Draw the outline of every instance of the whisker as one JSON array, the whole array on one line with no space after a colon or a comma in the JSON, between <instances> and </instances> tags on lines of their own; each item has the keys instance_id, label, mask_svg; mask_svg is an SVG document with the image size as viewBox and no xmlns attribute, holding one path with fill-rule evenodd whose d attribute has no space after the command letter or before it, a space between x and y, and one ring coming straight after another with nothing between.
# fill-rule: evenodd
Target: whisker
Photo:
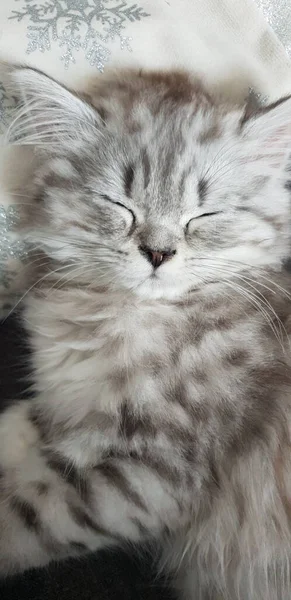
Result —
<instances>
[{"instance_id":1,"label":"whisker","mask_svg":"<svg viewBox=\"0 0 291 600\"><path fill-rule=\"evenodd\" d=\"M258 267L250 264L232 260L226 259L216 258L214 257L210 259L216 262L220 262L224 264L226 263L235 265L239 265L244 267L255 272L257 276L263 279L269 283L273 285L279 290L287 297L291 300L291 294L284 288L268 277L266 275L266 270L262 267ZM209 260L209 258L203 258L195 259L193 260Z\"/></svg>"},{"instance_id":2,"label":"whisker","mask_svg":"<svg viewBox=\"0 0 291 600\"><path fill-rule=\"evenodd\" d=\"M252 281L256 283L255 280L252 280L243 276L238 273L233 273L229 271L228 271L233 277L237 277L243 281L247 281L248 285L257 292L265 305L269 308L270 311L274 316L279 326L281 332L282 329L288 340L288 335L285 327L281 320L274 309L270 303L265 297L255 286L248 282ZM263 287L267 287L272 293L276 294L276 292L275 292L266 286Z\"/></svg>"},{"instance_id":3,"label":"whisker","mask_svg":"<svg viewBox=\"0 0 291 600\"><path fill-rule=\"evenodd\" d=\"M280 343L281 348L285 351L283 343L283 334L284 332L289 343L289 338L286 329L281 320L272 306L262 293L258 291L255 287L248 282L248 285L256 291L252 292L231 279L225 277L221 280L223 285L227 285L236 291L237 290L241 295L247 299L261 312L271 329L278 342ZM215 273L218 271L224 273L224 270L214 265L207 267ZM275 327L268 310L271 312L277 321L279 330ZM240 278L240 275L236 273L231 273L232 276L236 276Z\"/></svg>"},{"instance_id":4,"label":"whisker","mask_svg":"<svg viewBox=\"0 0 291 600\"><path fill-rule=\"evenodd\" d=\"M76 240L73 238L59 237L55 236L51 238L46 235L42 235L37 232L37 240L47 242L49 243L54 242L58 242L64 244L66 241L67 247L72 246L78 247L79 246L85 246L86 249L90 244L93 249L98 248L103 248L110 249L113 253L118 251L112 246L96 241L91 242L87 240Z\"/></svg>"},{"instance_id":5,"label":"whisker","mask_svg":"<svg viewBox=\"0 0 291 600\"><path fill-rule=\"evenodd\" d=\"M76 278L77 274L80 270L80 268L82 272L87 271L86 266L82 265L80 265L74 269L73 270L73 276L65 280L63 285L72 281ZM62 286L58 287L60 282L65 278L67 277L67 273L60 278L47 290L46 291L48 297L49 293L53 291L55 289L61 289Z\"/></svg>"},{"instance_id":6,"label":"whisker","mask_svg":"<svg viewBox=\"0 0 291 600\"><path fill-rule=\"evenodd\" d=\"M251 282L259 285L263 288L269 290L272 294L276 295L276 291L265 284L263 283L258 283L258 281L257 280L246 275L242 274L241 273L237 271L233 271L224 267L223 268L216 267L216 265L215 264L215 268L220 271L229 273L235 277L239 277L243 279L245 281ZM209 260L210 264L212 264L211 261L213 259L202 259L205 260ZM194 261L197 260L199 261L199 259L194 259Z\"/></svg>"},{"instance_id":7,"label":"whisker","mask_svg":"<svg viewBox=\"0 0 291 600\"><path fill-rule=\"evenodd\" d=\"M14 306L2 322L1 324L3 325L15 310L27 295L33 288L46 278L50 276L52 272L48 272L50 273L47 273L32 285L21 297ZM63 270L61 269L67 268L67 266L63 266L58 269L59 270Z\"/></svg>"}]
</instances>

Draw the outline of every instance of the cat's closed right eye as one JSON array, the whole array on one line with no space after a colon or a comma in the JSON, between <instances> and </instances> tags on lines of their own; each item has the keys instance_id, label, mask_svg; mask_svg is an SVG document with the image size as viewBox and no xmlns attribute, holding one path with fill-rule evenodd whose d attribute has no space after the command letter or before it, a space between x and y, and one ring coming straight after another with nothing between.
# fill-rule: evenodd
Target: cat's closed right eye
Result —
<instances>
[{"instance_id":1,"label":"cat's closed right eye","mask_svg":"<svg viewBox=\"0 0 291 600\"><path fill-rule=\"evenodd\" d=\"M185 230L186 233L188 233L190 225L194 222L200 219L201 219L214 216L221 213L223 211L212 211L214 212L203 213L191 218L186 225Z\"/></svg>"},{"instance_id":2,"label":"cat's closed right eye","mask_svg":"<svg viewBox=\"0 0 291 600\"><path fill-rule=\"evenodd\" d=\"M120 207L125 210L131 215L132 219L132 223L127 235L131 235L136 225L136 216L131 208L118 201L116 201L111 198L106 194L100 194L100 197L104 200L108 201L109 202L113 205Z\"/></svg>"}]
</instances>

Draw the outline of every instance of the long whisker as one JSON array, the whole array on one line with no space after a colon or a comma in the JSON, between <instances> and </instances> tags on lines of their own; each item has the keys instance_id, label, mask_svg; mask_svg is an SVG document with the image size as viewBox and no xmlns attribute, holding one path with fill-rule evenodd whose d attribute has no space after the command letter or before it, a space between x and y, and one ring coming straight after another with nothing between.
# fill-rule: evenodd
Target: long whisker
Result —
<instances>
[{"instance_id":1,"label":"long whisker","mask_svg":"<svg viewBox=\"0 0 291 600\"><path fill-rule=\"evenodd\" d=\"M235 282L235 283L230 280L224 280L224 284L236 291L236 290L252 304L262 314L280 345L283 351L285 350L283 343L282 337L274 326L272 321L267 310L265 310L261 304L261 302L257 299L256 295L251 293L244 288L240 286Z\"/></svg>"},{"instance_id":2,"label":"long whisker","mask_svg":"<svg viewBox=\"0 0 291 600\"><path fill-rule=\"evenodd\" d=\"M32 285L21 297L14 306L2 322L1 324L4 324L11 315L23 300L32 289L42 281L46 278L50 276L52 272L48 272L50 273L47 273ZM67 268L67 265L63 266L62 266L55 271L59 271L65 268Z\"/></svg>"},{"instance_id":3,"label":"long whisker","mask_svg":"<svg viewBox=\"0 0 291 600\"><path fill-rule=\"evenodd\" d=\"M260 287L265 289L269 291L273 294L276 295L278 292L265 284L257 281L257 280L244 274L244 271L243 273L236 271L234 271L226 267L218 267L214 265L215 269L220 271L224 273L224 272L228 273L234 277L237 277L243 280L243 281L250 282L250 287L254 287L251 284L251 283L259 285ZM213 266L211 259L209 259L210 265L211 266ZM261 293L257 288L253 288L259 293Z\"/></svg>"},{"instance_id":4,"label":"long whisker","mask_svg":"<svg viewBox=\"0 0 291 600\"><path fill-rule=\"evenodd\" d=\"M70 270L70 274L73 274L73 277L67 277L68 274L66 273L54 283L53 284L46 292L47 296L48 296L50 292L54 289L58 289L57 287L60 282L65 279L65 282L69 282L73 279L75 278L77 272L82 271L86 270L85 269L84 265L82 264L73 269L72 273Z\"/></svg>"},{"instance_id":5,"label":"long whisker","mask_svg":"<svg viewBox=\"0 0 291 600\"><path fill-rule=\"evenodd\" d=\"M199 259L194 258L190 261L210 261L208 260L214 261L218 263L233 265L237 266L238 265L243 267L249 271L251 271L255 273L257 277L263 279L272 285L284 294L287 298L291 299L291 294L284 288L276 282L266 276L266 271L263 267L259 267L246 263L239 261L232 260L213 257L209 258L205 257L199 257Z\"/></svg>"},{"instance_id":6,"label":"long whisker","mask_svg":"<svg viewBox=\"0 0 291 600\"><path fill-rule=\"evenodd\" d=\"M263 302L264 305L268 308L275 318L278 324L280 331L281 332L285 333L287 339L288 339L288 335L286 329L284 325L271 304L265 297L250 281L252 281L256 284L256 281L242 275L238 273L234 273L230 271L226 271L233 277L235 277L247 283L251 288L255 290L255 296ZM277 293L273 291L275 290L270 290L267 286L263 286L272 292L273 293ZM219 270L223 271L222 269ZM262 284L258 284L261 285L262 287ZM258 297L259 294L259 298Z\"/></svg>"},{"instance_id":7,"label":"long whisker","mask_svg":"<svg viewBox=\"0 0 291 600\"><path fill-rule=\"evenodd\" d=\"M93 261L89 264L85 264L82 262L78 267L68 273L66 273L54 283L52 287L47 290L47 295L54 289L61 289L65 285L76 279L77 273L81 270L82 276L84 272L90 271L94 273L94 281L88 284L87 285L86 289L95 288L97 282L97 285L105 279L107 284L110 285L115 281L117 281L117 276L108 277L108 264L103 265L95 264ZM68 275L72 275L69 278Z\"/></svg>"},{"instance_id":8,"label":"long whisker","mask_svg":"<svg viewBox=\"0 0 291 600\"><path fill-rule=\"evenodd\" d=\"M101 243L94 240L94 243L87 240L76 240L72 238L60 237L55 236L51 238L45 235L38 234L36 239L40 242L45 242L49 243L54 242L58 242L64 246L65 248L67 243L67 247L72 246L76 247L83 246L87 248L89 243L90 246L91 244L93 249L100 248L104 248L109 249L113 252L117 252L114 247L107 244Z\"/></svg>"},{"instance_id":9,"label":"long whisker","mask_svg":"<svg viewBox=\"0 0 291 600\"><path fill-rule=\"evenodd\" d=\"M261 312L271 329L273 333L283 350L284 352L285 350L283 343L283 335L282 331L286 334L286 338L289 342L288 334L282 322L276 312L272 306L260 292L253 286L248 283L254 290L255 288L255 293L248 290L244 287L240 286L237 282L225 277L222 279L223 285L227 285L247 299ZM279 331L276 329L268 311L268 309L272 313L278 323ZM208 268L212 270L214 273L224 271L218 267L213 266ZM239 278L239 274L234 273L233 275L231 272L232 277L233 276L237 275Z\"/></svg>"}]
</instances>

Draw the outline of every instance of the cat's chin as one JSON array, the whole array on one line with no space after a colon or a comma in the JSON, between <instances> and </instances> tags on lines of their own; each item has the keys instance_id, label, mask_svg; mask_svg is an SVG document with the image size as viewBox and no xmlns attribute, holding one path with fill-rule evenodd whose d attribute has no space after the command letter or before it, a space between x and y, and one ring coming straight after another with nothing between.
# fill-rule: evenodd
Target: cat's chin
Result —
<instances>
[{"instance_id":1,"label":"cat's chin","mask_svg":"<svg viewBox=\"0 0 291 600\"><path fill-rule=\"evenodd\" d=\"M178 284L174 280L166 282L162 281L157 278L148 278L148 279L138 286L137 286L135 290L135 294L141 298L149 300L162 299L172 300L179 299L183 298L189 291L189 286Z\"/></svg>"}]
</instances>

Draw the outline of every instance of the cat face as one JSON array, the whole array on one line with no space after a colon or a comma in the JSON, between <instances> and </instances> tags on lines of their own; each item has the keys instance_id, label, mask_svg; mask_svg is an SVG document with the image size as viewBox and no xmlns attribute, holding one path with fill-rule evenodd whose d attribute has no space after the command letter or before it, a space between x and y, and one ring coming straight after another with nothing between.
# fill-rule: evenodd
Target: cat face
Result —
<instances>
[{"instance_id":1,"label":"cat face","mask_svg":"<svg viewBox=\"0 0 291 600\"><path fill-rule=\"evenodd\" d=\"M196 84L183 75L142 75L134 73L115 80L106 81L91 93L90 102L78 97L43 75L28 69L16 70L13 76L24 101L10 132L10 138L40 146L45 157L36 175L36 192L42 216L31 236L50 256L69 263L79 270L75 277L108 286L115 290L126 289L146 298L175 298L215 280L231 286L234 279L238 281L245 269L278 266L288 253L289 221L289 202L284 171L291 142L290 124L291 100L286 100L249 117L245 110L218 105Z\"/></svg>"}]
</instances>

